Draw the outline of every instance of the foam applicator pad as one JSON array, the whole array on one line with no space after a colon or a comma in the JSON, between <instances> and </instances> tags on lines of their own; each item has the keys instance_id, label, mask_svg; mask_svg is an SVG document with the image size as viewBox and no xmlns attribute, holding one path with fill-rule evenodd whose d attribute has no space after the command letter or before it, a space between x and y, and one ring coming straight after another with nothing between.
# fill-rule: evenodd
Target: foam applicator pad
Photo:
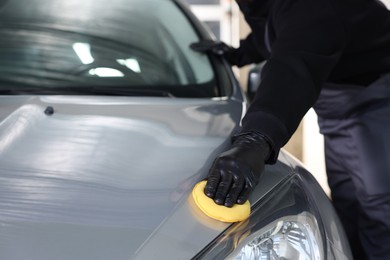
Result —
<instances>
[{"instance_id":1,"label":"foam applicator pad","mask_svg":"<svg viewBox=\"0 0 390 260\"><path fill-rule=\"evenodd\" d=\"M234 204L231 208L221 205L216 204L213 200L205 195L204 191L207 181L202 181L197 183L193 189L192 194L195 203L203 213L212 218L224 222L236 222L244 220L248 218L250 214L250 204L248 200L242 205L238 204Z\"/></svg>"}]
</instances>

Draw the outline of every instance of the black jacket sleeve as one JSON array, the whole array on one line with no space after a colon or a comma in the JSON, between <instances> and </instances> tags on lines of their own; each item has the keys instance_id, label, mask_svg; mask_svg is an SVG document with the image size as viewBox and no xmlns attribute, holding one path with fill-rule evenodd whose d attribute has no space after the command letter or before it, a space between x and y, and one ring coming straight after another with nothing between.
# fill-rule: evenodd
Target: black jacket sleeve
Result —
<instances>
[{"instance_id":1,"label":"black jacket sleeve","mask_svg":"<svg viewBox=\"0 0 390 260\"><path fill-rule=\"evenodd\" d=\"M246 3L240 3L238 4L244 16L247 23L250 27L252 32L243 40L240 41L240 47L232 51L229 58L230 63L239 67L246 65L255 63L259 63L269 58L269 52L265 44L265 29L267 21L267 15L269 8L269 0L256 1L257 0Z\"/></svg>"},{"instance_id":2,"label":"black jacket sleeve","mask_svg":"<svg viewBox=\"0 0 390 260\"><path fill-rule=\"evenodd\" d=\"M239 67L242 67L246 65L255 63L259 63L265 60L265 56L261 55L257 48L258 48L258 43L254 37L254 36L251 32L244 40L240 40L240 44L239 48L235 49L234 49L230 52L226 58L227 58L231 65L235 65Z\"/></svg>"},{"instance_id":3,"label":"black jacket sleeve","mask_svg":"<svg viewBox=\"0 0 390 260\"><path fill-rule=\"evenodd\" d=\"M271 53L262 73L262 81L257 93L242 122L242 132L257 131L268 137L273 149L273 154L268 163L276 161L279 150L292 136L304 115L317 99L323 84L340 58L346 43L346 35L344 26L337 11L329 0L275 0L269 14L268 22L269 30L272 35Z\"/></svg>"}]
</instances>

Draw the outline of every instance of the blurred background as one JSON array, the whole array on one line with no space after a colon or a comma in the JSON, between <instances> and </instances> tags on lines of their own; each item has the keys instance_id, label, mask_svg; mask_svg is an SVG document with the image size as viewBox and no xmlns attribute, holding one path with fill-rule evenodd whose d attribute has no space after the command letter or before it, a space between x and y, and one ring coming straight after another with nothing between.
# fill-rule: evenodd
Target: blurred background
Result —
<instances>
[{"instance_id":1,"label":"blurred background","mask_svg":"<svg viewBox=\"0 0 390 260\"><path fill-rule=\"evenodd\" d=\"M202 22L206 23L217 39L235 47L239 46L239 40L246 37L250 30L238 8L234 0L184 0L189 4L192 10ZM303 162L303 163L315 176L327 194L330 194L325 171L323 140L322 136L319 132L316 115L311 108L303 119L299 127L289 142L284 149ZM247 77L251 64L240 69L233 68L241 84L245 88L247 84ZM381 0L387 6L390 10L390 0Z\"/></svg>"}]
</instances>

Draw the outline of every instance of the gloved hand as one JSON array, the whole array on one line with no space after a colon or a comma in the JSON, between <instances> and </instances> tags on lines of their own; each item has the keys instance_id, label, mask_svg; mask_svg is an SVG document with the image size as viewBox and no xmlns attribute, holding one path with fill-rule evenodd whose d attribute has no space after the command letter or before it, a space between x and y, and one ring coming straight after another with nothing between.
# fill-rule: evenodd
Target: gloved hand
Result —
<instances>
[{"instance_id":1,"label":"gloved hand","mask_svg":"<svg viewBox=\"0 0 390 260\"><path fill-rule=\"evenodd\" d=\"M235 203L242 204L246 201L253 190L258 183L261 175L264 169L265 162L270 155L271 149L269 144L265 138L260 134L253 132L236 136L233 140L233 144L231 148L217 157L214 162L210 170L205 190L206 195L214 200L216 204L232 207Z\"/></svg>"},{"instance_id":2,"label":"gloved hand","mask_svg":"<svg viewBox=\"0 0 390 260\"><path fill-rule=\"evenodd\" d=\"M201 40L201 41L190 44L190 48L197 52L210 53L218 56L222 56L229 55L234 49L235 48L229 46L225 43L220 41L208 40Z\"/></svg>"}]
</instances>

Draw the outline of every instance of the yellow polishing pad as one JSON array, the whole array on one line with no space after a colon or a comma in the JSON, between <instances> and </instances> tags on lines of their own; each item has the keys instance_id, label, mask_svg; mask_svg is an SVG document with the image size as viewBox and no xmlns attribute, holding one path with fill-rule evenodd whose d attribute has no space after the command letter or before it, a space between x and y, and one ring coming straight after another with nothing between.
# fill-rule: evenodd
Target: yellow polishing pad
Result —
<instances>
[{"instance_id":1,"label":"yellow polishing pad","mask_svg":"<svg viewBox=\"0 0 390 260\"><path fill-rule=\"evenodd\" d=\"M201 210L204 213L208 216L217 220L225 222L236 222L244 220L248 218L250 214L250 204L248 200L243 205L237 204L233 205L231 208L221 205L216 204L211 198L207 197L204 193L204 189L207 181L202 181L197 183L192 191L192 195L194 200L196 204Z\"/></svg>"}]
</instances>

